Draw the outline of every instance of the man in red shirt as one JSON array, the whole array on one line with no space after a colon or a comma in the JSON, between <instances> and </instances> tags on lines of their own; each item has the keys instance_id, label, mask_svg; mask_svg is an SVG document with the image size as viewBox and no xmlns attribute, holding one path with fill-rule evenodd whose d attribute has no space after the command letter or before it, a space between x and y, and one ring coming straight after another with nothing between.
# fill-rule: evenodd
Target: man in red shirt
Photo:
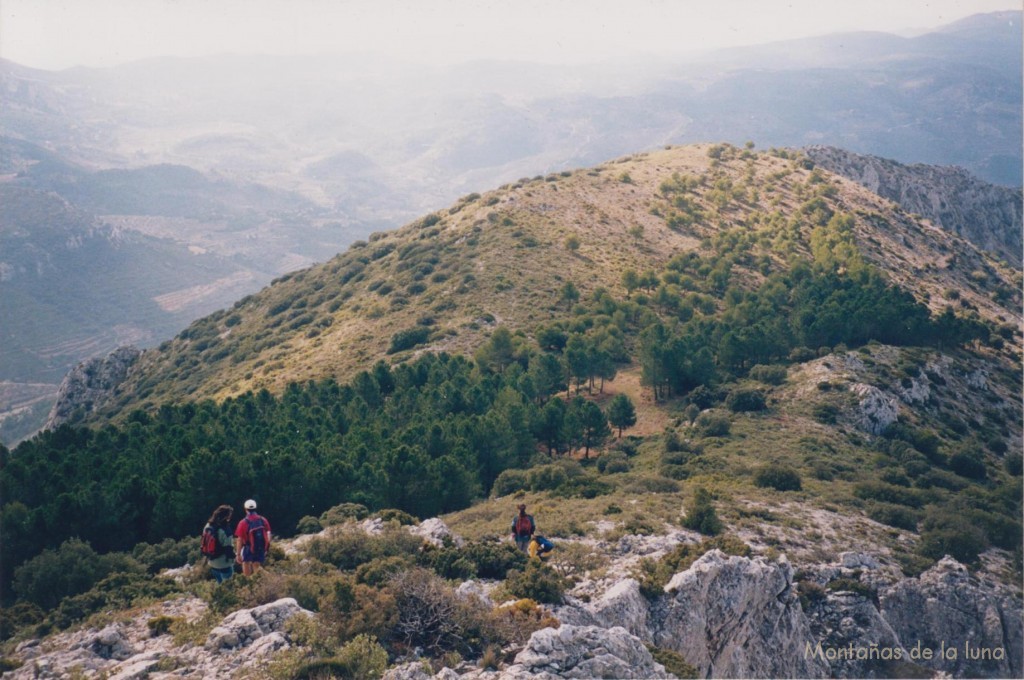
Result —
<instances>
[{"instance_id":1,"label":"man in red shirt","mask_svg":"<svg viewBox=\"0 0 1024 680\"><path fill-rule=\"evenodd\" d=\"M235 543L237 552L236 560L242 564L243 574L247 576L251 575L260 569L268 554L271 540L271 528L269 522L263 517L256 513L257 503L251 499L244 502L246 515L238 524L234 534L237 539Z\"/></svg>"}]
</instances>

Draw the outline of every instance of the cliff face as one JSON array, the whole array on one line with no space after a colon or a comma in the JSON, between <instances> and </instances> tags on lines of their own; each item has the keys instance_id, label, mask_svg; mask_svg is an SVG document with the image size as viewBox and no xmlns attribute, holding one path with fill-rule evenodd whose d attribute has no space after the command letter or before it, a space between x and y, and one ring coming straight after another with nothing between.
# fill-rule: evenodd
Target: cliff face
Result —
<instances>
[{"instance_id":1,"label":"cliff face","mask_svg":"<svg viewBox=\"0 0 1024 680\"><path fill-rule=\"evenodd\" d=\"M1022 267L1022 191L986 183L960 167L945 167L917 164L908 166L880 157L858 154L832 147L812 146L804 150L807 156L823 168L857 182L875 193L896 203L908 212L920 214L943 228L958 234L1017 268Z\"/></svg>"},{"instance_id":2,"label":"cliff face","mask_svg":"<svg viewBox=\"0 0 1024 680\"><path fill-rule=\"evenodd\" d=\"M50 412L44 429L53 429L62 424L76 422L92 411L94 407L108 399L119 384L123 381L141 353L138 349L131 347L120 347L105 357L88 360L79 364L66 375L59 388L56 402Z\"/></svg>"}]
</instances>

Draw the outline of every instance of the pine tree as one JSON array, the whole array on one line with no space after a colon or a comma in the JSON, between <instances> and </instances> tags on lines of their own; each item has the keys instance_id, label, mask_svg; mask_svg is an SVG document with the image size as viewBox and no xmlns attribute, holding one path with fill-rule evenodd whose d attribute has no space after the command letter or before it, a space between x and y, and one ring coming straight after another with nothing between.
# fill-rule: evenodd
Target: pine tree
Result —
<instances>
[{"instance_id":1,"label":"pine tree","mask_svg":"<svg viewBox=\"0 0 1024 680\"><path fill-rule=\"evenodd\" d=\"M634 406L630 398L624 394L618 394L612 400L608 408L607 417L612 426L618 428L618 437L621 438L623 429L631 426L636 423L636 414Z\"/></svg>"}]
</instances>

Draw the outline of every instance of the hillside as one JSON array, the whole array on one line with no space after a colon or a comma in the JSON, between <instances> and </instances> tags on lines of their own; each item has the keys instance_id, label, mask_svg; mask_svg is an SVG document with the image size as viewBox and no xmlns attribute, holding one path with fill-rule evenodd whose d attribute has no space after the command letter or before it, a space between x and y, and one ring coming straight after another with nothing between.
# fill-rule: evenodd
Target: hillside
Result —
<instances>
[{"instance_id":1,"label":"hillside","mask_svg":"<svg viewBox=\"0 0 1024 680\"><path fill-rule=\"evenodd\" d=\"M806 155L821 167L855 181L881 196L895 202L908 212L918 214L932 221L937 225L958 234L1017 268L1021 268L1024 245L1022 241L1022 190L985 183L961 168L931 166L919 164L909 166L874 156L861 155L832 147L813 146L805 149Z\"/></svg>"},{"instance_id":2,"label":"hillside","mask_svg":"<svg viewBox=\"0 0 1024 680\"><path fill-rule=\"evenodd\" d=\"M677 254L699 250L703 241L723 232L749 234L764 244L753 251L772 268L782 266L790 256L810 256L811 207L854 214L853 237L863 257L936 311L949 304L994 323L1018 327L1019 274L999 264L962 239L920 223L895 206L850 181L807 169L799 162L765 153L730 152L728 159L710 159L707 145L669 149L620 159L595 168L523 180L480 196L470 195L453 206L390 233L379 233L326 263L277 281L273 286L191 326L175 339L145 354L109 408L109 413L186 397L224 397L264 388L279 392L289 382L332 376L343 380L385 356L400 361L424 351L472 352L498 325L532 335L539 326L564 317L570 305L560 299L562 288L571 281L584 300L602 288L620 296L624 271L659 271ZM696 179L684 202L697 219L679 218L678 200L662 186L676 174ZM396 335L419 332L415 349L388 354ZM753 284L763 276L750 263L737 262L737 279ZM785 229L797 229L787 243Z\"/></svg>"},{"instance_id":3,"label":"hillside","mask_svg":"<svg viewBox=\"0 0 1024 680\"><path fill-rule=\"evenodd\" d=\"M703 145L639 154L587 169L527 179L457 203L248 296L132 362L132 352L75 371L82 402L65 409L72 422L0 453L2 662L17 678L87 672L306 677L395 665L390 678L501 678L628 675L694 677L1019 676L1021 667L1021 299L1020 272L851 181L823 171L798 152ZM195 534L215 505L252 497L273 523L276 546L265 574L215 587L196 552ZM547 565L530 562L507 543L510 513L525 502L556 548ZM917 645L983 646L988 658L900 658ZM95 390L127 367L127 378L104 404ZM836 654L852 647L890 649L889 659Z\"/></svg>"}]
</instances>

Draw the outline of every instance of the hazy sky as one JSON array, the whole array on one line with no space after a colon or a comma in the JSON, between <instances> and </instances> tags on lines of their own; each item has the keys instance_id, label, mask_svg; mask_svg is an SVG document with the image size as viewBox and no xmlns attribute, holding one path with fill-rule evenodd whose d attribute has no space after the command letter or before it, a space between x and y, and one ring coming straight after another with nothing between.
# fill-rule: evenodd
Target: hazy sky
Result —
<instances>
[{"instance_id":1,"label":"hazy sky","mask_svg":"<svg viewBox=\"0 0 1024 680\"><path fill-rule=\"evenodd\" d=\"M440 62L489 57L565 62L619 57L640 52L674 52L766 42L846 30L921 31L976 13L1022 8L1022 3L1005 0L61 0L59 0L0 0L0 56L32 67L55 69L78 65L105 66L152 56L193 56L215 54L301 54L382 50L401 58Z\"/></svg>"}]
</instances>

